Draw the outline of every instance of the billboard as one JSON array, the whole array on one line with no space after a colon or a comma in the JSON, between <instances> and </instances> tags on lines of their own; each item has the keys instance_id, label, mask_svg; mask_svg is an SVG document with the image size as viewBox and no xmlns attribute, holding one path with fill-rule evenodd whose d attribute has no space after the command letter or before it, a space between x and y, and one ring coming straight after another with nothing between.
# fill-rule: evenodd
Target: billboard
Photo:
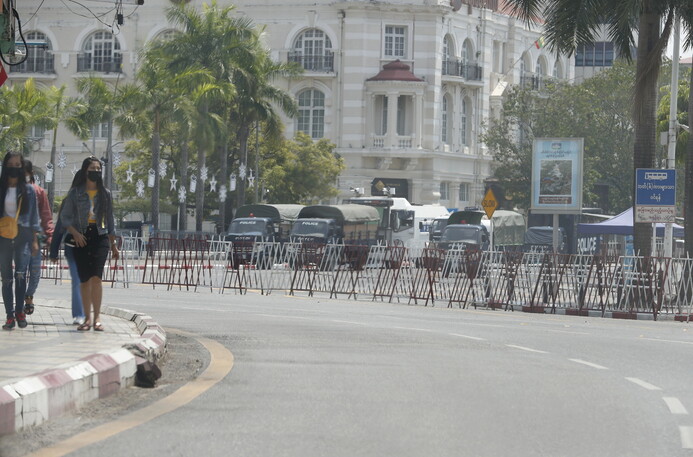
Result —
<instances>
[{"instance_id":1,"label":"billboard","mask_svg":"<svg viewBox=\"0 0 693 457\"><path fill-rule=\"evenodd\" d=\"M531 211L538 214L580 214L582 206L583 171L583 138L536 138L533 144L531 192Z\"/></svg>"}]
</instances>

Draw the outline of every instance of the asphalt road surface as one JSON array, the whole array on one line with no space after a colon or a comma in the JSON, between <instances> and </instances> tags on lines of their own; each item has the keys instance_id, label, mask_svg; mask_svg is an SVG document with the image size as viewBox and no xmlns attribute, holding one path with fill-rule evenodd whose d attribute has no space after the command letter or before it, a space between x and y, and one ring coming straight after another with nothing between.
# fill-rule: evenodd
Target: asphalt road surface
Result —
<instances>
[{"instance_id":1,"label":"asphalt road surface","mask_svg":"<svg viewBox=\"0 0 693 457\"><path fill-rule=\"evenodd\" d=\"M377 302L295 296L174 291L135 285L128 289L107 289L104 303L147 313L167 329L187 331L193 338L218 343L233 354L231 372L184 405L106 439L74 448L73 456L117 455L218 456L350 456L551 456L599 457L614 456L693 456L693 370L693 331L689 324L527 314L499 311L449 309ZM69 294L68 284L54 290ZM210 365L222 357L211 354Z\"/></svg>"}]
</instances>

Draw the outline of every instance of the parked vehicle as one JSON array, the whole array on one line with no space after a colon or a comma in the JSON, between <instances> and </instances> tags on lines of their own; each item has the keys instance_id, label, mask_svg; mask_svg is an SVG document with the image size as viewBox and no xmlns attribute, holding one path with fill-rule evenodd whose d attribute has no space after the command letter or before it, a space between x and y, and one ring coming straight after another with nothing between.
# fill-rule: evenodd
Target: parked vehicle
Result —
<instances>
[{"instance_id":1,"label":"parked vehicle","mask_svg":"<svg viewBox=\"0 0 693 457\"><path fill-rule=\"evenodd\" d=\"M485 214L480 222L486 226L491 235L492 247L495 250L510 249L518 249L524 244L524 236L526 229L526 225L524 216L518 212L506 210L496 210L493 214L493 225Z\"/></svg>"},{"instance_id":2,"label":"parked vehicle","mask_svg":"<svg viewBox=\"0 0 693 457\"><path fill-rule=\"evenodd\" d=\"M476 210L460 210L449 214L447 217L444 216L436 218L432 223L429 233L429 241L433 242L437 242L441 240L441 237L446 226L450 224L472 224L481 225L482 217L486 214L482 211Z\"/></svg>"},{"instance_id":3,"label":"parked vehicle","mask_svg":"<svg viewBox=\"0 0 693 457\"><path fill-rule=\"evenodd\" d=\"M297 220L293 223L290 235L291 242L310 242L326 244L348 243L357 244L373 244L376 240L376 235L380 219L380 215L375 208L363 205L347 204L345 205L313 205L304 207L299 213Z\"/></svg>"},{"instance_id":4,"label":"parked vehicle","mask_svg":"<svg viewBox=\"0 0 693 457\"><path fill-rule=\"evenodd\" d=\"M298 217L299 212L305 206L292 204L251 204L238 207L235 217L230 224L226 234L226 240L231 241L276 241L283 242L288 240L291 226Z\"/></svg>"},{"instance_id":5,"label":"parked vehicle","mask_svg":"<svg viewBox=\"0 0 693 457\"><path fill-rule=\"evenodd\" d=\"M490 241L489 232L485 225L481 224L448 224L443 230L440 240L437 245L439 249L449 250L457 246L467 249L482 250L488 250Z\"/></svg>"}]
</instances>

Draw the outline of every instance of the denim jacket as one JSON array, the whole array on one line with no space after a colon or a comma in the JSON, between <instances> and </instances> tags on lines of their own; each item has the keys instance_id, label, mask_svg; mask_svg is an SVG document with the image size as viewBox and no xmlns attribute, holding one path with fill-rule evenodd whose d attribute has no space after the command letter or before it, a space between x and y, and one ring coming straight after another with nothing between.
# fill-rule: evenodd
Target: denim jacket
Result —
<instances>
[{"instance_id":1,"label":"denim jacket","mask_svg":"<svg viewBox=\"0 0 693 457\"><path fill-rule=\"evenodd\" d=\"M66 197L60 217L60 221L65 229L72 226L79 232L85 233L88 226L88 217L91 204L85 185L71 189ZM97 221L98 235L115 235L115 227L111 192L106 188L107 200L107 206L103 221ZM98 198L95 203L94 213L99 214ZM66 229L64 233L68 233Z\"/></svg>"},{"instance_id":2,"label":"denim jacket","mask_svg":"<svg viewBox=\"0 0 693 457\"><path fill-rule=\"evenodd\" d=\"M17 222L20 229L29 229L35 232L40 232L41 228L39 220L37 200L35 190L31 184L25 184L25 190L24 197L21 202L21 206L20 213ZM23 211L25 207L27 211ZM0 214L1 217L4 214Z\"/></svg>"}]
</instances>

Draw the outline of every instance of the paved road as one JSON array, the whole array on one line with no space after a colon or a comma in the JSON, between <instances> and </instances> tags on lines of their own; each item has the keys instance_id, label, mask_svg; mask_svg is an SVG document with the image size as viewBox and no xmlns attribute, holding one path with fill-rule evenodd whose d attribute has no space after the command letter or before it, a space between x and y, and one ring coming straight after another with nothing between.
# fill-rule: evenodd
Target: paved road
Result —
<instances>
[{"instance_id":1,"label":"paved road","mask_svg":"<svg viewBox=\"0 0 693 457\"><path fill-rule=\"evenodd\" d=\"M689 324L526 314L506 312L447 309L377 302L269 295L173 291L134 286L129 289L108 289L104 300L111 305L149 313L164 327L182 329L221 343L235 355L233 370L219 383L187 405L154 420L79 451L73 455L129 455L135 442L134 455L275 456L580 456L693 456L693 399L690 360L693 349L693 330Z\"/></svg>"}]
</instances>

